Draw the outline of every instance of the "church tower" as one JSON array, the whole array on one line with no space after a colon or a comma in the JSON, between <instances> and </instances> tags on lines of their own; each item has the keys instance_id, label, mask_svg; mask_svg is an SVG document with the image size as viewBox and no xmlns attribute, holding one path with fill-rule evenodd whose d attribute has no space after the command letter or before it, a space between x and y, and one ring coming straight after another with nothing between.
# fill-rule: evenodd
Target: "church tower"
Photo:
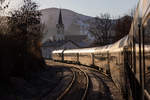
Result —
<instances>
[{"instance_id":1,"label":"church tower","mask_svg":"<svg viewBox=\"0 0 150 100\"><path fill-rule=\"evenodd\" d=\"M64 40L64 26L63 22L61 9L60 8L59 17L57 25L56 23L57 32L55 37L56 41Z\"/></svg>"}]
</instances>

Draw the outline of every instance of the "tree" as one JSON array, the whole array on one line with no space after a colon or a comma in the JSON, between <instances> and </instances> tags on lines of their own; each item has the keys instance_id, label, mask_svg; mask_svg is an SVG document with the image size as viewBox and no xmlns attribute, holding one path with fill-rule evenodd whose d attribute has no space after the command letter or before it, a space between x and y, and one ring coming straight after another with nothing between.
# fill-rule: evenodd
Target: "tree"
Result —
<instances>
[{"instance_id":1,"label":"tree","mask_svg":"<svg viewBox=\"0 0 150 100\"><path fill-rule=\"evenodd\" d=\"M0 40L4 40L5 36L4 35L8 33L9 33L9 29L7 23L7 18L9 17L4 16L5 14L5 10L8 9L9 5L9 2L4 4L2 4L6 1L5 0L1 0L0 3Z\"/></svg>"},{"instance_id":2,"label":"tree","mask_svg":"<svg viewBox=\"0 0 150 100\"><path fill-rule=\"evenodd\" d=\"M133 18L130 16L127 15L123 16L123 17L118 19L117 21L114 29L115 29L116 36L116 40L118 40L122 38L128 34L129 33L132 21Z\"/></svg>"},{"instance_id":3,"label":"tree","mask_svg":"<svg viewBox=\"0 0 150 100\"><path fill-rule=\"evenodd\" d=\"M40 20L41 14L39 10L37 10L38 6L35 2L33 2L30 0L24 0L24 5L18 10L17 10L10 12L11 17L9 18L9 22L11 29L11 35L18 40L19 39L23 40L27 42L33 40L40 40L41 36L42 36L41 31L42 31L41 28Z\"/></svg>"},{"instance_id":4,"label":"tree","mask_svg":"<svg viewBox=\"0 0 150 100\"><path fill-rule=\"evenodd\" d=\"M109 42L108 38L109 40L109 35L111 31L112 24L112 20L110 18L110 14L106 13L104 14L99 15L101 16L95 17L95 19L91 24L89 30L89 32L93 35L95 39L95 43L102 45L105 45L109 43Z\"/></svg>"},{"instance_id":5,"label":"tree","mask_svg":"<svg viewBox=\"0 0 150 100\"><path fill-rule=\"evenodd\" d=\"M127 15L132 17L133 18L136 12L136 6L134 7L128 10L130 11L127 13Z\"/></svg>"},{"instance_id":6,"label":"tree","mask_svg":"<svg viewBox=\"0 0 150 100\"><path fill-rule=\"evenodd\" d=\"M40 48L40 44L42 36L43 28L44 30L44 25L41 24L40 20L41 14L39 10L37 10L38 6L35 2L32 2L32 0L24 0L24 4L23 5L19 10L11 11L10 14L12 16L8 17L7 18L7 23L9 31L6 32L6 34L1 34L1 37L7 37L5 38L1 38L1 40L9 40L7 41L1 41L0 44L1 49L0 50L0 76L5 77L5 79L7 79L12 75L26 77L30 76L29 75L29 73L31 73L35 71L40 71L45 65L44 59L42 57Z\"/></svg>"}]
</instances>

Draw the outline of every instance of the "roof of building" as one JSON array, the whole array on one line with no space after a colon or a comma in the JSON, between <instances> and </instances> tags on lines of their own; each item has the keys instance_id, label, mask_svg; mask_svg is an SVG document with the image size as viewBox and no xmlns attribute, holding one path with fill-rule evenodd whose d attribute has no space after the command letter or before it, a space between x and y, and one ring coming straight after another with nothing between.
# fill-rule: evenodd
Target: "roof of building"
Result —
<instances>
[{"instance_id":1,"label":"roof of building","mask_svg":"<svg viewBox=\"0 0 150 100\"><path fill-rule=\"evenodd\" d=\"M60 41L48 41L42 44L42 47L51 47L56 48L60 47L69 42L70 42L78 47L81 47L73 41L69 40L62 40Z\"/></svg>"},{"instance_id":2,"label":"roof of building","mask_svg":"<svg viewBox=\"0 0 150 100\"><path fill-rule=\"evenodd\" d=\"M82 41L86 39L87 39L87 35L65 35L65 40L71 40L76 42L77 41Z\"/></svg>"},{"instance_id":3,"label":"roof of building","mask_svg":"<svg viewBox=\"0 0 150 100\"><path fill-rule=\"evenodd\" d=\"M41 45L44 47L58 47L64 44L65 43L67 42L60 40L62 41L51 41L49 40L45 42Z\"/></svg>"}]
</instances>

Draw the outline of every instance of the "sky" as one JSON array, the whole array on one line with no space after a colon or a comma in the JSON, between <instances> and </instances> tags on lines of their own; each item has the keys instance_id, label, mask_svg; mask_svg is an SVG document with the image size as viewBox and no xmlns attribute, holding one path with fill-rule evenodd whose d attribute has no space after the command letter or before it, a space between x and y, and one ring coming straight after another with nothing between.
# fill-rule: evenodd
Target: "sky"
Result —
<instances>
[{"instance_id":1,"label":"sky","mask_svg":"<svg viewBox=\"0 0 150 100\"><path fill-rule=\"evenodd\" d=\"M101 13L109 13L113 16L117 16L121 15L120 16L126 13L128 13L131 8L135 8L137 4L138 0L36 0L41 6L41 8L46 8L53 7L69 9L79 13L91 16L96 16L100 14Z\"/></svg>"},{"instance_id":2,"label":"sky","mask_svg":"<svg viewBox=\"0 0 150 100\"><path fill-rule=\"evenodd\" d=\"M40 9L55 7L58 8L69 9L81 14L82 14L95 17L96 16L100 15L100 13L110 13L111 16L115 17L119 16L123 16L124 14L129 13L130 9L135 8L139 0L33 0L39 3L40 7ZM10 0L13 1L12 6L16 7L17 3L19 5L21 4L19 4L21 0Z\"/></svg>"}]
</instances>

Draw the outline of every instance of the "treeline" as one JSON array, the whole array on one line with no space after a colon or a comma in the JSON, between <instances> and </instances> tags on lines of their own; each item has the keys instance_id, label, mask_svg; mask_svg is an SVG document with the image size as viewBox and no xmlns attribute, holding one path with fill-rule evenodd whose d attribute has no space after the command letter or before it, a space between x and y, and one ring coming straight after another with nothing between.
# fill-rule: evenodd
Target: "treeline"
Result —
<instances>
[{"instance_id":1,"label":"treeline","mask_svg":"<svg viewBox=\"0 0 150 100\"><path fill-rule=\"evenodd\" d=\"M133 18L132 16L128 15L126 15L117 19L111 19L111 18L110 14L106 13L104 13L99 16L95 17L94 21L92 21L92 23L90 25L89 31L94 38L94 44L92 45L97 46L101 46L109 44L111 44L117 41L128 34L130 29Z\"/></svg>"}]
</instances>

